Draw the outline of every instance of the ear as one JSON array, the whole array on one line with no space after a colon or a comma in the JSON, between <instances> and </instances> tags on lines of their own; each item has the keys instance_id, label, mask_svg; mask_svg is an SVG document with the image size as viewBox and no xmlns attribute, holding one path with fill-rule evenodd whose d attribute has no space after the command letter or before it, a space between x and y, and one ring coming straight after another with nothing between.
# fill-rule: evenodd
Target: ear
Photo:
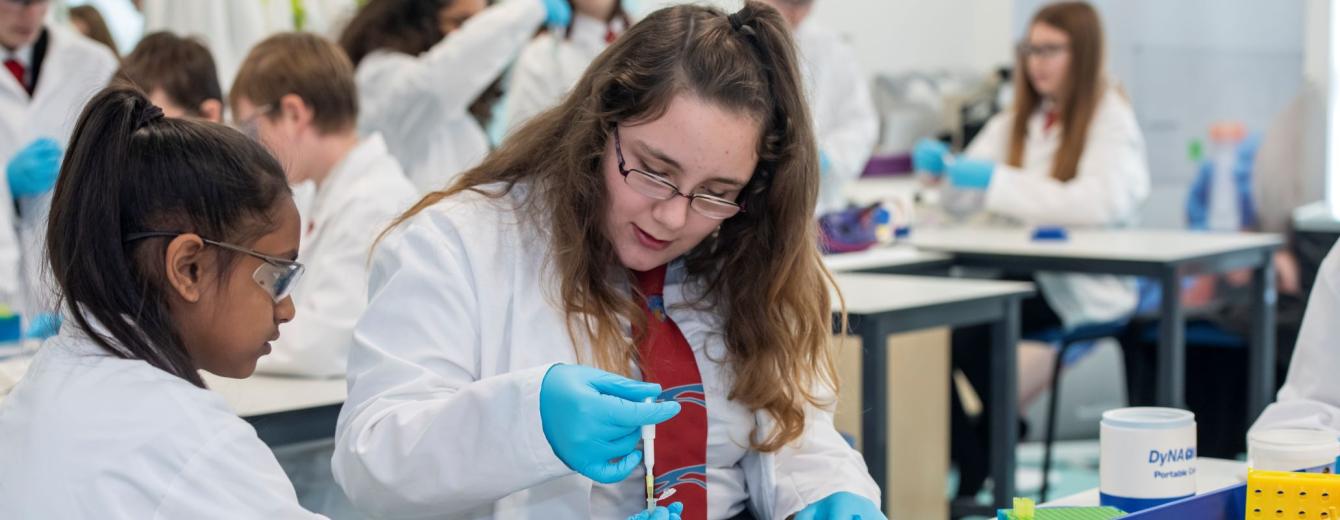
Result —
<instances>
[{"instance_id":1,"label":"ear","mask_svg":"<svg viewBox=\"0 0 1340 520\"><path fill-rule=\"evenodd\" d=\"M207 99L200 104L199 111L205 120L216 123L222 123L223 119L223 105L221 101L216 99Z\"/></svg>"},{"instance_id":2,"label":"ear","mask_svg":"<svg viewBox=\"0 0 1340 520\"><path fill-rule=\"evenodd\" d=\"M282 118L300 128L304 128L310 126L314 117L314 112L308 104L299 96L295 94L287 94L280 98L278 105Z\"/></svg>"},{"instance_id":3,"label":"ear","mask_svg":"<svg viewBox=\"0 0 1340 520\"><path fill-rule=\"evenodd\" d=\"M178 236L171 241L166 249L164 261L165 275L169 284L178 297L189 303L198 303L204 291L203 280L206 272L205 253L206 245L198 235L188 233Z\"/></svg>"}]
</instances>

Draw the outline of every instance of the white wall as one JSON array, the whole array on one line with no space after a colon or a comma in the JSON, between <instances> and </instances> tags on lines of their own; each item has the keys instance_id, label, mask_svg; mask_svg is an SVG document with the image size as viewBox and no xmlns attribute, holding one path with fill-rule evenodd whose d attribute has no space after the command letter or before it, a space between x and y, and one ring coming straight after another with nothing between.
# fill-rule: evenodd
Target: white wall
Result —
<instances>
[{"instance_id":1,"label":"white wall","mask_svg":"<svg viewBox=\"0 0 1340 520\"><path fill-rule=\"evenodd\" d=\"M814 19L846 36L869 73L898 73L912 71L984 71L1012 61L1013 38L1011 34L1012 0L816 0Z\"/></svg>"},{"instance_id":2,"label":"white wall","mask_svg":"<svg viewBox=\"0 0 1340 520\"><path fill-rule=\"evenodd\" d=\"M813 19L845 36L855 49L868 74L947 70L952 71L985 71L1012 60L1011 17L1014 0L816 0ZM680 0L630 0L631 8L644 13L661 6L684 2ZM743 0L697 0L729 10L738 9Z\"/></svg>"}]
</instances>

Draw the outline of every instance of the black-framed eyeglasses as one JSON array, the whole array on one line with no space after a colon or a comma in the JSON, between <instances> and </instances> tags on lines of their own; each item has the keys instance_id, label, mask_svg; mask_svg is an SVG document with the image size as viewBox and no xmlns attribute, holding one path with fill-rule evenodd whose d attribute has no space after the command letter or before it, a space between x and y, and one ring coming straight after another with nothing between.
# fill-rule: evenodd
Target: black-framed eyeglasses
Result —
<instances>
[{"instance_id":1,"label":"black-framed eyeglasses","mask_svg":"<svg viewBox=\"0 0 1340 520\"><path fill-rule=\"evenodd\" d=\"M295 261L264 254L248 248L224 242L201 238L206 244L255 257L263 262L252 275L253 280L265 290L276 303L287 299L305 271L305 265ZM173 231L153 231L128 234L123 240L127 243L150 238L174 238L186 233Z\"/></svg>"},{"instance_id":2,"label":"black-framed eyeglasses","mask_svg":"<svg viewBox=\"0 0 1340 520\"><path fill-rule=\"evenodd\" d=\"M1018 43L1016 50L1023 58L1036 57L1042 59L1049 59L1069 51L1069 46L1062 44L1044 44L1034 45L1027 42Z\"/></svg>"},{"instance_id":3,"label":"black-framed eyeglasses","mask_svg":"<svg viewBox=\"0 0 1340 520\"><path fill-rule=\"evenodd\" d=\"M680 195L690 200L690 206L698 213L713 220L725 220L745 210L738 204L720 197L702 193L688 194L682 193L676 185L664 176L640 169L627 167L621 148L621 141L617 124L613 128L613 133L618 169L627 184L640 194L656 200L665 201Z\"/></svg>"}]
</instances>

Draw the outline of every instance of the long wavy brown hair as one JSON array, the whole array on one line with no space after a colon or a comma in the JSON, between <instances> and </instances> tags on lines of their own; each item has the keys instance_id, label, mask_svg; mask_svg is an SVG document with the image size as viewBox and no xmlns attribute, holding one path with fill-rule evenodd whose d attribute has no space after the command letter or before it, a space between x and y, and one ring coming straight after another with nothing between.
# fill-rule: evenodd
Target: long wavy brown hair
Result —
<instances>
[{"instance_id":1,"label":"long wavy brown hair","mask_svg":"<svg viewBox=\"0 0 1340 520\"><path fill-rule=\"evenodd\" d=\"M1063 182L1073 179L1077 173L1079 161L1083 153L1090 123L1104 94L1104 38L1101 21L1096 10L1088 2L1072 1L1048 5L1035 14L1028 27L1043 24L1059 29L1069 36L1070 69L1057 100L1058 120L1062 137L1052 168L1052 177ZM1006 163L1015 167L1022 166L1029 116L1043 103L1042 95L1032 86L1027 70L1027 60L1022 53L1017 53L1015 81L1014 119L1012 125Z\"/></svg>"},{"instance_id":2,"label":"long wavy brown hair","mask_svg":"<svg viewBox=\"0 0 1340 520\"><path fill-rule=\"evenodd\" d=\"M521 126L490 156L443 191L431 193L400 217L392 228L443 199L466 190L486 192L485 185L503 183L507 189L485 193L498 198L523 181L527 185L525 210L548 230L552 265L561 282L559 291L573 341L589 340L595 366L626 375L638 360L634 331L646 331L646 318L636 296L627 290L630 274L620 264L604 229L608 201L600 165L614 124L659 118L676 95L689 95L759 122L758 166L737 200L747 211L723 222L718 231L686 254L685 263L690 279L703 289L697 304L712 306L722 315L727 364L736 376L728 398L770 414L778 426L750 441L756 449L773 452L803 434L807 405L824 406L836 391L836 376L831 353L831 278L820 260L812 218L819 186L816 142L802 90L794 44L784 19L772 8L752 0L733 16L705 6L683 5L658 10L634 26L597 58L562 103Z\"/></svg>"}]
</instances>

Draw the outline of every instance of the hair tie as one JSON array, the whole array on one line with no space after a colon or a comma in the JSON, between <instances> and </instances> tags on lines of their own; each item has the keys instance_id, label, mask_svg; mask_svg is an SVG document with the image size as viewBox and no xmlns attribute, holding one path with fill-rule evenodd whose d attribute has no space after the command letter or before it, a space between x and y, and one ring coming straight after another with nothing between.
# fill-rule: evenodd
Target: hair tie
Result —
<instances>
[{"instance_id":1,"label":"hair tie","mask_svg":"<svg viewBox=\"0 0 1340 520\"><path fill-rule=\"evenodd\" d=\"M163 118L164 114L163 110L157 106L151 104L140 112L140 113L136 123L136 130L146 127L149 124Z\"/></svg>"},{"instance_id":2,"label":"hair tie","mask_svg":"<svg viewBox=\"0 0 1340 520\"><path fill-rule=\"evenodd\" d=\"M752 27L745 25L738 12L727 15L728 19L733 30L738 31L745 31L748 35L753 33Z\"/></svg>"}]
</instances>

